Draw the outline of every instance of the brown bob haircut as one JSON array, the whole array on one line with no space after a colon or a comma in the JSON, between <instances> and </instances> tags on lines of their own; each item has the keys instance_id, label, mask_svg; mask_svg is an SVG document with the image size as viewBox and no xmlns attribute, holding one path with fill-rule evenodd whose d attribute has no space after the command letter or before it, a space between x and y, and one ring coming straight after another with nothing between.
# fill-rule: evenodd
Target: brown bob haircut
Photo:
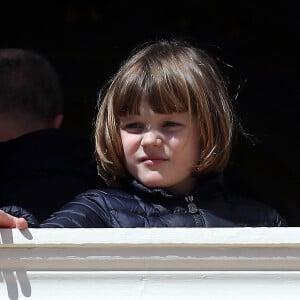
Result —
<instances>
[{"instance_id":1,"label":"brown bob haircut","mask_svg":"<svg viewBox=\"0 0 300 300\"><path fill-rule=\"evenodd\" d=\"M157 113L187 112L200 124L201 132L200 140L201 156L195 164L194 174L202 174L220 172L225 168L228 162L231 146L233 122L233 113L225 83L213 59L200 49L195 48L184 42L174 41L157 41L143 46L135 50L128 60L123 63L119 70L100 93L99 98L99 109L95 126L96 157L98 164L99 175L110 185L116 185L118 177L127 176L127 172L119 130L119 117L128 114L139 113L140 100L144 97L149 101L150 107Z\"/></svg>"}]
</instances>

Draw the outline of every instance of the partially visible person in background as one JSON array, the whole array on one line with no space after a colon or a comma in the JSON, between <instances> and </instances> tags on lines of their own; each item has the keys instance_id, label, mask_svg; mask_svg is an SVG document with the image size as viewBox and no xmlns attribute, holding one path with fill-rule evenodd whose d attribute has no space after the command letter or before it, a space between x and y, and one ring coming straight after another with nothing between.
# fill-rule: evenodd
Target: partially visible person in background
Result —
<instances>
[{"instance_id":1,"label":"partially visible person in background","mask_svg":"<svg viewBox=\"0 0 300 300\"><path fill-rule=\"evenodd\" d=\"M93 158L93 147L89 140L64 131L61 127L63 120L63 99L58 74L48 60L34 52L22 49L0 49L0 205L20 206L25 207L32 212L39 221L43 220L79 193L91 188L99 187L100 179L97 175L96 165Z\"/></svg>"}]
</instances>

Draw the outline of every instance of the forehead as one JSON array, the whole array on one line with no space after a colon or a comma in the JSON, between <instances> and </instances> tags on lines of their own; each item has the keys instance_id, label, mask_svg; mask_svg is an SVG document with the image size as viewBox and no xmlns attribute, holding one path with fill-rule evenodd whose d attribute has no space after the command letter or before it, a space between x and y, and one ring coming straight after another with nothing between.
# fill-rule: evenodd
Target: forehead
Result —
<instances>
[{"instance_id":1,"label":"forehead","mask_svg":"<svg viewBox=\"0 0 300 300\"><path fill-rule=\"evenodd\" d=\"M168 121L177 122L185 124L196 124L197 122L194 115L191 116L188 111L178 112L177 111L173 112L168 112L164 113L156 112L150 107L149 103L145 97L140 103L139 111L135 113L128 113L123 115L119 117L119 119L121 123L134 121L145 122L163 122Z\"/></svg>"},{"instance_id":2,"label":"forehead","mask_svg":"<svg viewBox=\"0 0 300 300\"><path fill-rule=\"evenodd\" d=\"M176 112L187 112L188 110L186 105L187 104L177 98L169 96L170 97L161 97L157 95L151 95L147 96L143 94L132 98L128 98L126 102L123 98L122 104L118 106L116 111L118 116L133 115L137 115L144 114L145 111L152 112L158 114L170 114Z\"/></svg>"},{"instance_id":3,"label":"forehead","mask_svg":"<svg viewBox=\"0 0 300 300\"><path fill-rule=\"evenodd\" d=\"M145 117L152 117L150 116L162 117L166 116L175 118L176 117L181 117L179 118L187 117L189 116L188 111L179 109L175 107L174 110L166 111L157 111L154 106L153 108L150 104L149 100L145 97L143 96L140 101L139 107L139 111L135 114L140 115L141 115Z\"/></svg>"},{"instance_id":4,"label":"forehead","mask_svg":"<svg viewBox=\"0 0 300 300\"><path fill-rule=\"evenodd\" d=\"M148 114L152 115L156 113L153 107L150 106L149 99L147 97L143 96L140 99L139 105L138 108L138 112L135 114L143 115Z\"/></svg>"}]
</instances>

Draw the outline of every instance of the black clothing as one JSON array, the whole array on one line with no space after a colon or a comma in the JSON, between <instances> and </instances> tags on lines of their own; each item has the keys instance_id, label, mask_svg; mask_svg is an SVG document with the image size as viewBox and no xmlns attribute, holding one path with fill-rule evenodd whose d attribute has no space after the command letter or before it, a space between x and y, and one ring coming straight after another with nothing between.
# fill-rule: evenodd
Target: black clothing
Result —
<instances>
[{"instance_id":1,"label":"black clothing","mask_svg":"<svg viewBox=\"0 0 300 300\"><path fill-rule=\"evenodd\" d=\"M33 227L40 227L40 225L36 218L32 214L32 213L21 207L17 206L4 206L6 207L1 207L0 209L9 214L15 217L21 218L19 217L21 217L25 218L28 224L28 227L32 228Z\"/></svg>"},{"instance_id":2,"label":"black clothing","mask_svg":"<svg viewBox=\"0 0 300 300\"><path fill-rule=\"evenodd\" d=\"M228 196L224 193L223 182L223 178L221 174L214 174L200 179L197 187L192 194L187 196L181 195L173 195L162 189L157 188L151 189L146 187L137 181L133 179L123 183L124 188L120 189L113 189L91 190L77 196L74 200L67 204L60 210L42 223L40 227L116 227L121 227L125 228L132 227L239 227L248 226L252 227L263 226L286 226L285 222L275 210L263 204L253 201Z\"/></svg>"},{"instance_id":3,"label":"black clothing","mask_svg":"<svg viewBox=\"0 0 300 300\"><path fill-rule=\"evenodd\" d=\"M51 215L50 214L57 210L63 205L71 200L78 194L90 189L97 188L103 184L97 174L96 165L93 158L93 151L90 143L79 137L70 134L61 129L46 129L24 135L18 138L5 142L0 142L0 200L1 206L12 205L17 205L28 209L40 222Z\"/></svg>"}]
</instances>

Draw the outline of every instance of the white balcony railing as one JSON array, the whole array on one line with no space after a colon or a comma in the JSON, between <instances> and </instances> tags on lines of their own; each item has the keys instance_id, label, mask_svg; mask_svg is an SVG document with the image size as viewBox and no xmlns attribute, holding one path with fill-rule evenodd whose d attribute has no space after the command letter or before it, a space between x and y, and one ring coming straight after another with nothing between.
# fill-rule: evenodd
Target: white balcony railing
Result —
<instances>
[{"instance_id":1,"label":"white balcony railing","mask_svg":"<svg viewBox=\"0 0 300 300\"><path fill-rule=\"evenodd\" d=\"M0 229L0 299L104 299L129 300L142 299L223 299L264 299L300 299L300 228L230 228L224 229L166 228L138 229L32 229L21 231L14 229Z\"/></svg>"}]
</instances>

